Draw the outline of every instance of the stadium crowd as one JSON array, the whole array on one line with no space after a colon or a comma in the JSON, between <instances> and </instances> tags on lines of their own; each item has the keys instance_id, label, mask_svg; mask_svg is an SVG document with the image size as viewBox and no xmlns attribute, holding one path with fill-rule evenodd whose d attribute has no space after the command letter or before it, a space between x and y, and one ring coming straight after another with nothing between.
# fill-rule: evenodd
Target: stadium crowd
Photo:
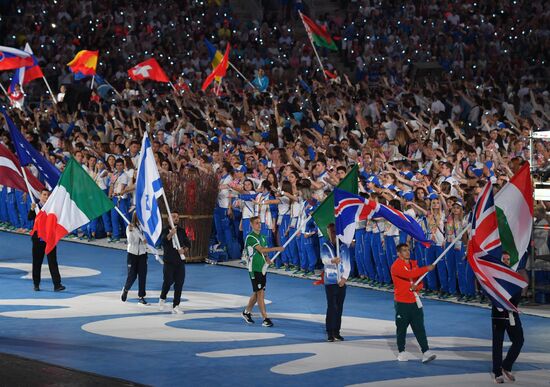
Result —
<instances>
[{"instance_id":1,"label":"stadium crowd","mask_svg":"<svg viewBox=\"0 0 550 387\"><path fill-rule=\"evenodd\" d=\"M358 225L353 251L353 279L383 287L392 286L388 268L396 258L395 245L408 240L420 265L430 264L462 228L481 188L489 178L498 191L524 162L531 161L535 172L546 178L550 156L549 142L536 139L529 148L531 132L549 130L550 105L548 69L550 5L543 1L465 1L459 6L447 1L343 1L341 14L314 15L338 42L338 53L318 49L328 75L326 80L295 9L304 9L303 3L282 2L280 12L266 13L263 20L238 20L228 2L104 2L58 0L53 2L27 1L0 2L3 11L0 32L5 46L22 47L28 42L55 91L56 105L49 100L39 79L25 87L24 101L3 100L24 136L61 171L72 154L123 212L131 212L136 167L142 137L146 130L153 138L153 148L161 175L216 174L220 177L219 194L214 212L215 246L224 251L217 259L239 259L251 216L259 215L269 244L281 246L296 229L301 233L275 263L276 267L309 275L320 265L318 231L313 221L303 221L355 164L360 168L360 194L406 212L416 218L433 244L427 249L384 220L374 219ZM426 277L426 292L469 300L478 297L474 276L465 259L465 238L454 245L441 265ZM79 49L100 50L97 74L110 83L98 80L90 95L75 92L73 76L66 65ZM204 39L212 41L221 51L231 43L230 61L251 80L252 86L230 68L218 94L199 90L212 65ZM25 219L31 204L26 194L3 186L0 196L0 220L5 227L23 230L33 226ZM74 233L73 237L95 239L105 235L115 242L124 237L125 224L115 210ZM127 68L153 55L173 80L174 88L162 83L128 81ZM424 78L414 71L417 62L436 62L443 70L438 78ZM549 255L546 230L535 234L536 255ZM545 202L535 204L536 224L547 224ZM0 142L14 150L3 120ZM548 269L543 261L527 261L527 268ZM0 81L7 86L11 73L2 72ZM75 84L91 86L89 78Z\"/></svg>"}]
</instances>

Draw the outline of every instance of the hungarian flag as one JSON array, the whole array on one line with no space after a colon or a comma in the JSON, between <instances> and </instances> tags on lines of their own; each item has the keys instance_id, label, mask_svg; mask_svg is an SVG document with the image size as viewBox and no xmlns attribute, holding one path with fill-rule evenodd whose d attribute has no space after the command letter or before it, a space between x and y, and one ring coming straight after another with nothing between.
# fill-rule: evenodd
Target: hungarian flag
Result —
<instances>
[{"instance_id":1,"label":"hungarian flag","mask_svg":"<svg viewBox=\"0 0 550 387\"><path fill-rule=\"evenodd\" d=\"M71 158L67 164L63 173L57 185L54 189L48 200L36 217L34 227L31 233L37 232L38 237L46 242L46 255L54 248L58 241L69 233L112 209L114 205L74 158Z\"/></svg>"},{"instance_id":2,"label":"hungarian flag","mask_svg":"<svg viewBox=\"0 0 550 387\"><path fill-rule=\"evenodd\" d=\"M325 27L319 25L309 18L300 12L300 16L303 22L305 28L308 34L314 43L318 46L327 48L331 50L337 50L336 44L327 31Z\"/></svg>"},{"instance_id":3,"label":"hungarian flag","mask_svg":"<svg viewBox=\"0 0 550 387\"><path fill-rule=\"evenodd\" d=\"M229 58L230 46L228 42L224 56L220 62L208 76L204 82L201 88L202 91L205 91L215 78L219 77L221 82L221 78L225 76L229 63L228 56Z\"/></svg>"},{"instance_id":4,"label":"hungarian flag","mask_svg":"<svg viewBox=\"0 0 550 387\"><path fill-rule=\"evenodd\" d=\"M530 166L526 162L511 179L495 196L495 204L498 221L498 228L503 248L506 251L510 254L511 267L516 271L520 260L527 250L530 242L533 220L533 201L532 197L533 189L530 174Z\"/></svg>"},{"instance_id":5,"label":"hungarian flag","mask_svg":"<svg viewBox=\"0 0 550 387\"><path fill-rule=\"evenodd\" d=\"M335 223L335 204L334 193L332 191L313 213L312 216L315 222L323 235L327 237L327 226L332 223ZM347 175L342 180L336 188L358 195L358 168L356 164Z\"/></svg>"},{"instance_id":6,"label":"hungarian flag","mask_svg":"<svg viewBox=\"0 0 550 387\"><path fill-rule=\"evenodd\" d=\"M17 158L8 148L1 144L0 145L0 185L20 190L21 191L27 192L28 190L22 174L20 164ZM43 184L27 169L25 169L26 175L29 182L32 194L36 197L39 198L41 192L44 188Z\"/></svg>"},{"instance_id":7,"label":"hungarian flag","mask_svg":"<svg viewBox=\"0 0 550 387\"><path fill-rule=\"evenodd\" d=\"M96 70L98 59L99 51L81 50L75 56L72 61L67 64L70 70L77 76L82 77L89 76L93 76L96 74Z\"/></svg>"},{"instance_id":8,"label":"hungarian flag","mask_svg":"<svg viewBox=\"0 0 550 387\"><path fill-rule=\"evenodd\" d=\"M136 81L141 81L147 79L159 82L169 83L170 81L158 62L153 58L151 58L145 61L144 61L129 69L128 72L130 78Z\"/></svg>"},{"instance_id":9,"label":"hungarian flag","mask_svg":"<svg viewBox=\"0 0 550 387\"><path fill-rule=\"evenodd\" d=\"M527 283L522 276L502 262L503 247L500 236L494 200L492 183L489 181L479 196L471 217L471 230L467 253L467 259L481 286L491 299L494 306L510 311L517 311L516 307L509 301L512 297L526 287ZM517 196L509 205L516 206L519 199Z\"/></svg>"}]
</instances>

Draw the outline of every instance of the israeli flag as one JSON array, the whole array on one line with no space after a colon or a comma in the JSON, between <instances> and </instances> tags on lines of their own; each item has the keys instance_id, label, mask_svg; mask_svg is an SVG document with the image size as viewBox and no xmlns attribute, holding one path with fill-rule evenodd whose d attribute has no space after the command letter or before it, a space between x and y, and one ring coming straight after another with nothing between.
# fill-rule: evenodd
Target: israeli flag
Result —
<instances>
[{"instance_id":1,"label":"israeli flag","mask_svg":"<svg viewBox=\"0 0 550 387\"><path fill-rule=\"evenodd\" d=\"M154 247L156 246L161 235L162 227L162 220L157 199L164 193L160 177L152 150L150 141L147 132L144 133L138 165L136 184L136 190L134 198L136 213L149 246Z\"/></svg>"}]
</instances>

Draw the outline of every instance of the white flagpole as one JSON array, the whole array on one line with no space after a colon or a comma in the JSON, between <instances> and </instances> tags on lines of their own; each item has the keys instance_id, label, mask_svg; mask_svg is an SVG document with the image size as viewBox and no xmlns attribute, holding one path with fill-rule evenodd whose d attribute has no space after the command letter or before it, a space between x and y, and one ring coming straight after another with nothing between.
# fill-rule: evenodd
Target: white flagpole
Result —
<instances>
[{"instance_id":1,"label":"white flagpole","mask_svg":"<svg viewBox=\"0 0 550 387\"><path fill-rule=\"evenodd\" d=\"M42 76L43 79L46 85L50 95L54 103L55 106L57 103L56 97L55 97L49 84L45 76Z\"/></svg>"},{"instance_id":2,"label":"white flagpole","mask_svg":"<svg viewBox=\"0 0 550 387\"><path fill-rule=\"evenodd\" d=\"M92 76L91 86L90 89L93 89L94 86L95 76L96 75Z\"/></svg>"},{"instance_id":3,"label":"white flagpole","mask_svg":"<svg viewBox=\"0 0 550 387\"><path fill-rule=\"evenodd\" d=\"M328 79L327 74L326 76L325 70L318 53L311 37L311 34L309 29L304 21L303 16L301 12L299 12L300 16L306 30L306 32L315 54L317 58L323 74L326 81Z\"/></svg>"},{"instance_id":4,"label":"white flagpole","mask_svg":"<svg viewBox=\"0 0 550 387\"><path fill-rule=\"evenodd\" d=\"M462 236L465 232L469 230L470 226L470 224L468 224L468 225L461 230L461 231L447 247L432 264L432 265L436 265L446 254ZM428 273L429 272L425 272L414 284L414 286L417 286Z\"/></svg>"},{"instance_id":5,"label":"white flagpole","mask_svg":"<svg viewBox=\"0 0 550 387\"><path fill-rule=\"evenodd\" d=\"M0 87L4 93L8 98L9 101L9 95L8 93L2 84L0 82Z\"/></svg>"},{"instance_id":6,"label":"white flagpole","mask_svg":"<svg viewBox=\"0 0 550 387\"><path fill-rule=\"evenodd\" d=\"M25 169L25 167L21 166L21 169L25 183L26 184L29 195L30 195L31 203L35 204L35 200L34 199L29 181L28 181Z\"/></svg>"},{"instance_id":7,"label":"white flagpole","mask_svg":"<svg viewBox=\"0 0 550 387\"><path fill-rule=\"evenodd\" d=\"M165 193L162 194L167 211L168 215L168 218L171 228L175 228L175 225L171 217L171 213L170 209ZM175 246L178 251L181 247L176 231L176 233L174 236ZM187 259L183 253L179 253L182 260L183 260Z\"/></svg>"},{"instance_id":8,"label":"white flagpole","mask_svg":"<svg viewBox=\"0 0 550 387\"><path fill-rule=\"evenodd\" d=\"M283 245L282 247L286 248L291 241L296 237L299 232L300 234L300 228L297 228L296 230ZM276 253L271 260L273 262L281 253L280 251ZM304 222L307 223L312 217L311 215L307 217Z\"/></svg>"},{"instance_id":9,"label":"white flagpole","mask_svg":"<svg viewBox=\"0 0 550 387\"><path fill-rule=\"evenodd\" d=\"M237 72L237 74L241 76L252 88L257 89L251 82L248 78L243 75L232 63L228 61L229 65Z\"/></svg>"}]
</instances>

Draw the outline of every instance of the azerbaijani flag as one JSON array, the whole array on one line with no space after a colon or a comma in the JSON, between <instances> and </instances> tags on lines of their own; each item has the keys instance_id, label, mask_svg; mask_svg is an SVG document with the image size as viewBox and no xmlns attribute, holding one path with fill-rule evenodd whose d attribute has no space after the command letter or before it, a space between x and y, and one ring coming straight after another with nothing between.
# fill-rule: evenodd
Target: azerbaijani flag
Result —
<instances>
[{"instance_id":1,"label":"azerbaijani flag","mask_svg":"<svg viewBox=\"0 0 550 387\"><path fill-rule=\"evenodd\" d=\"M113 204L104 193L78 163L75 159L71 157L50 197L36 217L32 234L36 231L38 237L46 242L46 254L53 250L58 241L72 231L88 223L113 208Z\"/></svg>"},{"instance_id":2,"label":"azerbaijani flag","mask_svg":"<svg viewBox=\"0 0 550 387\"><path fill-rule=\"evenodd\" d=\"M334 41L330 35L327 31L325 27L319 25L309 18L300 12L300 16L303 22L305 28L308 34L314 43L318 46L323 47L336 51L337 47Z\"/></svg>"},{"instance_id":3,"label":"azerbaijani flag","mask_svg":"<svg viewBox=\"0 0 550 387\"><path fill-rule=\"evenodd\" d=\"M93 76L96 74L96 70L98 59L98 51L80 50L75 56L72 61L67 64L67 65L73 73L81 78L87 76Z\"/></svg>"},{"instance_id":4,"label":"azerbaijani flag","mask_svg":"<svg viewBox=\"0 0 550 387\"><path fill-rule=\"evenodd\" d=\"M510 266L513 270L517 270L519 262L527 250L530 242L533 220L533 189L531 180L529 163L526 162L511 179L495 196L495 204L498 222L498 228L503 249L510 254Z\"/></svg>"}]
</instances>

